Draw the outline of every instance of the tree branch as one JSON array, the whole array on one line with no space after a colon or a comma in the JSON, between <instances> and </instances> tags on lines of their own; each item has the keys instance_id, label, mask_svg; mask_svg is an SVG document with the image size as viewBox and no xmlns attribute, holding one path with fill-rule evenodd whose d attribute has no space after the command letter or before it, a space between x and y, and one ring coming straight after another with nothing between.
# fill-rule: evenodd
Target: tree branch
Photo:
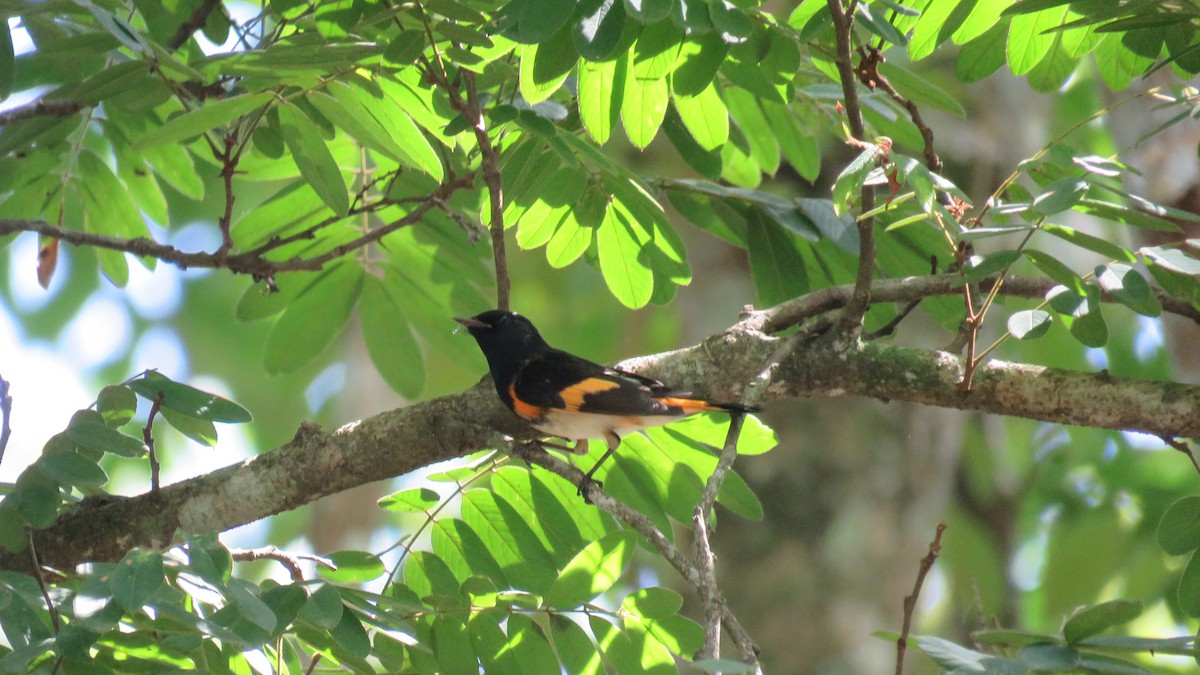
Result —
<instances>
[{"instance_id":1,"label":"tree branch","mask_svg":"<svg viewBox=\"0 0 1200 675\"><path fill-rule=\"evenodd\" d=\"M196 534L219 532L293 508L345 489L407 473L419 467L490 447L498 431L519 440L534 438L533 431L499 402L489 381L465 391L388 412L347 425L331 433L304 424L291 442L241 463L143 495L66 513L54 526L34 533L43 564L66 569L85 561L114 561L134 546L163 546L173 542L177 529ZM861 396L1115 430L1132 430L1168 437L1200 437L1200 386L1073 371L995 360L979 368L971 392L961 392L958 385L965 364L955 355L937 351L867 343L848 350L817 337L790 351L775 368L761 400L825 396ZM627 360L620 367L671 383L704 397L737 401L746 383L753 382L780 343L763 328L799 317L805 297L771 309L750 313L738 324L694 347ZM28 569L28 554L0 553L0 569ZM897 288L928 283L925 279L897 281ZM893 285L881 284L881 297Z\"/></svg>"},{"instance_id":2,"label":"tree branch","mask_svg":"<svg viewBox=\"0 0 1200 675\"><path fill-rule=\"evenodd\" d=\"M0 236L23 232L34 232L78 246L88 246L131 253L140 257L150 257L183 268L218 268L227 269L236 274L249 274L258 278L267 278L284 271L317 271L333 260L339 258L349 252L376 242L394 231L416 223L431 209L442 206L453 192L473 185L473 175L447 181L431 194L424 197L412 211L390 224L376 228L355 239L308 258L295 257L285 260L274 260L264 257L259 251L265 247L238 254L226 255L220 249L215 253L182 251L172 246L146 238L127 239L69 229L38 220L0 220ZM265 245L269 250L274 245Z\"/></svg>"},{"instance_id":3,"label":"tree branch","mask_svg":"<svg viewBox=\"0 0 1200 675\"><path fill-rule=\"evenodd\" d=\"M856 87L856 79L852 62L853 0L850 12L843 9L842 0L827 0L834 27L836 46L836 63L843 91L846 116L852 141L865 142L865 127ZM863 318L870 304L872 279L876 256L874 237L874 217L857 220L857 228L859 236L859 262L854 289L842 320L842 325L847 334L856 339L860 334ZM861 191L861 204L864 213L875 209L875 198L873 188L864 184Z\"/></svg>"},{"instance_id":4,"label":"tree branch","mask_svg":"<svg viewBox=\"0 0 1200 675\"><path fill-rule=\"evenodd\" d=\"M183 46L192 35L206 23L210 14L221 5L221 0L205 0L203 4L195 10L191 16L179 27L166 46L170 51L174 51Z\"/></svg>"},{"instance_id":5,"label":"tree branch","mask_svg":"<svg viewBox=\"0 0 1200 675\"><path fill-rule=\"evenodd\" d=\"M80 111L86 106L78 101L57 99L48 100L43 98L22 106L16 107L0 113L0 127L24 120L39 117L67 117Z\"/></svg>"}]
</instances>

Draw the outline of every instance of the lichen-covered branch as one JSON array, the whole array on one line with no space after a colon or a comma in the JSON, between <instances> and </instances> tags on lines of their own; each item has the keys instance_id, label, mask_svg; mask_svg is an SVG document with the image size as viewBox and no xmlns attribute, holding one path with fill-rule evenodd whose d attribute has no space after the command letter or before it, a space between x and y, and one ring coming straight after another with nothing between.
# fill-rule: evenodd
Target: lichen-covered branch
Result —
<instances>
[{"instance_id":1,"label":"lichen-covered branch","mask_svg":"<svg viewBox=\"0 0 1200 675\"><path fill-rule=\"evenodd\" d=\"M132 546L169 545L178 529L191 533L218 532L290 509L355 486L400 475L426 465L489 447L497 430L519 439L531 439L531 430L499 403L488 382L463 392L380 414L328 433L305 425L291 442L246 461L136 497L117 500L64 515L56 525L34 533L44 564L68 568L87 560L117 560ZM954 355L937 351L868 343L850 350L838 349L819 337L790 350L775 369L761 401L818 396L864 396L1107 429L1134 430L1167 437L1200 437L1200 386L1064 370L1029 364L992 361L979 369L970 393L957 387L964 363ZM677 384L700 395L735 401L775 351L780 339L762 331L773 319L796 310L797 300L763 312L752 312L729 329L691 348L626 360L620 367ZM0 553L0 568L28 569L28 554Z\"/></svg>"}]
</instances>

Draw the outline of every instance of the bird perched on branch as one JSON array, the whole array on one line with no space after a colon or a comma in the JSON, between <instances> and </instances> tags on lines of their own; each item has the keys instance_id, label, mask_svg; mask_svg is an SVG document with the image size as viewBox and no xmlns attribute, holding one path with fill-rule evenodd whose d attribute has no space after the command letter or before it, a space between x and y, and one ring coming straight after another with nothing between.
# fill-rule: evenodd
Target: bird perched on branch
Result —
<instances>
[{"instance_id":1,"label":"bird perched on branch","mask_svg":"<svg viewBox=\"0 0 1200 675\"><path fill-rule=\"evenodd\" d=\"M666 424L701 411L719 411L740 414L758 411L753 407L693 398L656 380L618 369L601 365L549 346L528 319L514 312L490 310L469 318L456 318L477 341L486 358L497 393L506 406L544 434L576 441L575 452L583 455L587 447L578 441L595 438L604 440L608 450L586 474L578 487L582 496L599 466L619 447L621 435L649 427Z\"/></svg>"}]
</instances>

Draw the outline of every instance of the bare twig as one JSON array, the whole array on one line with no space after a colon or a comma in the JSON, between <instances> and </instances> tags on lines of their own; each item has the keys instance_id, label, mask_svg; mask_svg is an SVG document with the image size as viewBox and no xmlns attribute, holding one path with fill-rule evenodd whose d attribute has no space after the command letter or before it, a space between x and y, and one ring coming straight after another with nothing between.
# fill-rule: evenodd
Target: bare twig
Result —
<instances>
[{"instance_id":1,"label":"bare twig","mask_svg":"<svg viewBox=\"0 0 1200 675\"><path fill-rule=\"evenodd\" d=\"M220 174L223 181L225 196L224 210L217 223L222 237L222 243L214 255L218 260L226 257L233 246L231 231L232 216L235 203L235 197L233 189L233 178L236 172L239 156L234 150L238 140L234 134L229 134L224 139L225 146L223 150L215 153L222 166Z\"/></svg>"},{"instance_id":2,"label":"bare twig","mask_svg":"<svg viewBox=\"0 0 1200 675\"><path fill-rule=\"evenodd\" d=\"M842 87L847 120L852 141L864 141L865 127L856 87L856 79L852 62L853 1L849 13L843 8L842 0L827 0L834 27L837 50L835 59ZM842 319L842 326L849 336L856 339L861 333L862 320L870 303L871 287L876 255L874 236L874 217L857 220L857 228L859 236L859 262L853 292ZM861 202L863 213L868 212L875 208L875 195L872 187L864 185L861 192Z\"/></svg>"},{"instance_id":3,"label":"bare twig","mask_svg":"<svg viewBox=\"0 0 1200 675\"><path fill-rule=\"evenodd\" d=\"M502 180L499 168L498 154L490 139L476 89L474 73L463 69L462 76L467 92L467 98L463 112L468 115L468 119L472 125L481 154L481 168L485 184L488 188L490 211L490 231L497 286L497 309L509 310L510 282L507 265L503 215L504 205Z\"/></svg>"},{"instance_id":4,"label":"bare twig","mask_svg":"<svg viewBox=\"0 0 1200 675\"><path fill-rule=\"evenodd\" d=\"M160 467L155 450L155 442L153 436L153 425L156 417L160 410L165 394L160 391L152 401L146 424L143 428L143 439L148 451L148 455L151 472L151 493L158 493L160 486Z\"/></svg>"},{"instance_id":5,"label":"bare twig","mask_svg":"<svg viewBox=\"0 0 1200 675\"><path fill-rule=\"evenodd\" d=\"M933 172L940 172L944 164L934 149L934 135L932 130L924 121L916 104L898 93L885 76L877 68L884 60L882 53L877 47L868 46L859 50L860 62L857 72L862 83L872 89L878 88L883 90L899 105L907 110L914 125L920 131L924 144L924 157L926 166Z\"/></svg>"},{"instance_id":6,"label":"bare twig","mask_svg":"<svg viewBox=\"0 0 1200 675\"><path fill-rule=\"evenodd\" d=\"M335 565L328 559L317 555L301 553L292 553L279 549L272 545L253 549L231 549L230 554L233 560L241 562L254 561L266 559L275 560L287 569L294 582L304 582L304 577L300 565L300 560L306 560L318 563L330 569L337 569Z\"/></svg>"},{"instance_id":7,"label":"bare twig","mask_svg":"<svg viewBox=\"0 0 1200 675\"><path fill-rule=\"evenodd\" d=\"M17 232L34 232L79 246L88 246L131 253L140 257L150 257L184 268L224 268L236 274L248 274L258 278L268 278L280 272L295 271L316 271L345 254L376 242L394 231L419 222L428 211L444 203L454 191L471 186L473 179L471 175L446 182L425 198L410 212L396 221L312 257L271 260L254 251L222 257L215 253L182 251L172 246L146 238L127 239L69 229L36 220L0 220L0 236ZM272 248L276 245L269 242L267 246Z\"/></svg>"},{"instance_id":8,"label":"bare twig","mask_svg":"<svg viewBox=\"0 0 1200 675\"><path fill-rule=\"evenodd\" d=\"M711 549L709 538L708 518L701 505L697 505L693 514L693 531L696 563L701 583L698 588L704 608L704 642L702 648L695 656L695 660L720 658L721 624L725 608L716 581L714 556Z\"/></svg>"},{"instance_id":9,"label":"bare twig","mask_svg":"<svg viewBox=\"0 0 1200 675\"><path fill-rule=\"evenodd\" d=\"M11 425L10 427L12 399L10 393L10 383L0 376L0 462L2 462L11 434Z\"/></svg>"},{"instance_id":10,"label":"bare twig","mask_svg":"<svg viewBox=\"0 0 1200 675\"><path fill-rule=\"evenodd\" d=\"M675 568L688 583L702 592L705 587L701 573L687 556L662 533L647 516L618 501L592 483L587 486L586 494L591 503L642 535L671 566ZM522 459L546 469L575 485L579 485L584 473L532 443L518 447ZM722 624L739 651L743 661L757 667L758 648L740 622L725 604L724 599L717 593L717 600L722 610Z\"/></svg>"},{"instance_id":11,"label":"bare twig","mask_svg":"<svg viewBox=\"0 0 1200 675\"><path fill-rule=\"evenodd\" d=\"M205 0L203 4L195 10L192 14L176 31L166 44L167 48L172 51L176 50L184 45L190 37L206 23L210 14L221 5L221 0Z\"/></svg>"},{"instance_id":12,"label":"bare twig","mask_svg":"<svg viewBox=\"0 0 1200 675\"><path fill-rule=\"evenodd\" d=\"M316 652L312 655L312 659L308 667L305 671L305 675L312 675L320 661L322 657L322 653Z\"/></svg>"},{"instance_id":13,"label":"bare twig","mask_svg":"<svg viewBox=\"0 0 1200 675\"><path fill-rule=\"evenodd\" d=\"M58 611L51 599L46 585L33 535L33 527L26 525L25 530L29 547L29 553L32 565L33 574L38 584L46 604L56 636L60 632L60 619Z\"/></svg>"},{"instance_id":14,"label":"bare twig","mask_svg":"<svg viewBox=\"0 0 1200 675\"><path fill-rule=\"evenodd\" d=\"M72 100L49 100L42 98L25 105L0 112L0 127L24 120L39 117L67 117L80 111L85 107L83 103Z\"/></svg>"},{"instance_id":15,"label":"bare twig","mask_svg":"<svg viewBox=\"0 0 1200 675\"><path fill-rule=\"evenodd\" d=\"M1200 463L1190 445L1180 439L1169 436L1160 436L1161 440L1170 447L1186 455L1189 459L1196 470L1200 474Z\"/></svg>"},{"instance_id":16,"label":"bare twig","mask_svg":"<svg viewBox=\"0 0 1200 675\"><path fill-rule=\"evenodd\" d=\"M929 547L928 553L922 558L914 585L912 594L905 597L903 604L904 613L901 633L897 641L896 675L902 675L904 658L907 647L907 641L910 633L913 615L918 598L926 576L935 562L940 552L941 538L947 526L943 523L938 523L934 538Z\"/></svg>"}]
</instances>

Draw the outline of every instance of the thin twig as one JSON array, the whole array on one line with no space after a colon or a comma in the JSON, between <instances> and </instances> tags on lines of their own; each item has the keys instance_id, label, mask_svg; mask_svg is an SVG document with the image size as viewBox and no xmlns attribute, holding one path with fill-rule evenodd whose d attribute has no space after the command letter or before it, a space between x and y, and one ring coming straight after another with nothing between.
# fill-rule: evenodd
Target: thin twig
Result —
<instances>
[{"instance_id":1,"label":"thin twig","mask_svg":"<svg viewBox=\"0 0 1200 675\"><path fill-rule=\"evenodd\" d=\"M11 434L11 425L10 427L12 399L10 395L10 383L0 376L0 462L2 462Z\"/></svg>"},{"instance_id":2,"label":"thin twig","mask_svg":"<svg viewBox=\"0 0 1200 675\"><path fill-rule=\"evenodd\" d=\"M878 69L879 64L885 61L880 50L872 45L860 50L860 65L857 70L860 80L871 89L879 88L886 92L896 103L906 109L914 125L921 134L924 144L923 154L926 166L935 173L940 172L943 167L942 161L934 149L934 135L932 129L925 123L917 105L913 101L902 96Z\"/></svg>"},{"instance_id":3,"label":"thin twig","mask_svg":"<svg viewBox=\"0 0 1200 675\"><path fill-rule=\"evenodd\" d=\"M842 87L847 120L852 141L864 141L865 127L862 115L852 61L853 1L850 14L843 8L841 0L827 0L833 22L837 50L835 59ZM874 236L874 217L857 220L857 228L859 236L859 261L853 293L842 318L842 327L852 339L857 339L861 332L863 318L870 304L871 287L876 256ZM861 191L861 205L864 213L875 209L875 195L872 187L864 185Z\"/></svg>"},{"instance_id":4,"label":"thin twig","mask_svg":"<svg viewBox=\"0 0 1200 675\"><path fill-rule=\"evenodd\" d=\"M156 417L160 410L165 394L160 391L153 399L146 424L143 428L143 440L148 449L148 455L151 472L151 493L158 493L160 486L160 467L155 450L155 442L153 436L153 425Z\"/></svg>"},{"instance_id":5,"label":"thin twig","mask_svg":"<svg viewBox=\"0 0 1200 675\"><path fill-rule=\"evenodd\" d=\"M593 483L587 485L585 492L591 503L642 535L659 553L690 584L699 590L703 584L701 573L682 551L677 547L658 529L650 518L617 500ZM583 476L582 471L547 452L535 444L521 444L514 449L514 454L528 462L539 466L561 477L574 485L579 485ZM758 669L758 648L740 622L720 597L720 603L723 608L722 624L740 653L742 660Z\"/></svg>"},{"instance_id":6,"label":"thin twig","mask_svg":"<svg viewBox=\"0 0 1200 675\"><path fill-rule=\"evenodd\" d=\"M45 581L38 555L33 535L33 528L27 524L25 528L29 549L32 564L33 574L39 586L47 607L56 636L60 630L60 619L58 611L51 599Z\"/></svg>"},{"instance_id":7,"label":"thin twig","mask_svg":"<svg viewBox=\"0 0 1200 675\"><path fill-rule=\"evenodd\" d=\"M715 562L709 539L708 516L699 503L693 513L693 529L695 556L700 579L699 592L704 609L704 642L702 648L695 656L695 660L720 658L721 624L724 608L721 596L718 589L715 571Z\"/></svg>"},{"instance_id":8,"label":"thin twig","mask_svg":"<svg viewBox=\"0 0 1200 675\"><path fill-rule=\"evenodd\" d=\"M223 151L217 153L217 159L221 162L222 166L220 174L223 181L225 196L224 210L217 223L222 237L222 243L214 255L219 259L226 257L233 246L231 227L235 198L233 187L233 178L236 172L240 155L234 152L237 141L236 136L231 133L224 138L225 146Z\"/></svg>"},{"instance_id":9,"label":"thin twig","mask_svg":"<svg viewBox=\"0 0 1200 675\"><path fill-rule=\"evenodd\" d=\"M183 251L147 238L128 239L68 229L38 220L0 220L0 236L18 232L34 232L79 246L88 246L131 253L139 257L149 257L183 268L224 268L236 274L249 274L258 278L268 278L281 272L296 271L318 271L331 261L359 248L372 244L395 231L420 221L428 211L445 203L451 194L472 184L473 176L465 176L445 183L425 198L411 212L391 223L355 239L308 258L295 257L285 260L271 260L253 252L232 255L222 258L213 253Z\"/></svg>"},{"instance_id":10,"label":"thin twig","mask_svg":"<svg viewBox=\"0 0 1200 675\"><path fill-rule=\"evenodd\" d=\"M253 549L230 549L230 554L232 559L239 562L254 561L266 559L277 561L288 570L292 580L298 583L305 581L300 564L301 559L318 563L330 569L336 569L336 565L331 560L317 555L302 553L291 553L270 545Z\"/></svg>"},{"instance_id":11,"label":"thin twig","mask_svg":"<svg viewBox=\"0 0 1200 675\"><path fill-rule=\"evenodd\" d=\"M183 46L192 35L206 23L210 14L221 5L221 0L205 0L203 4L195 10L192 14L176 31L165 45L170 51L174 51Z\"/></svg>"},{"instance_id":12,"label":"thin twig","mask_svg":"<svg viewBox=\"0 0 1200 675\"><path fill-rule=\"evenodd\" d=\"M497 286L497 309L509 310L510 282L507 264L503 217L504 205L502 180L499 168L498 154L490 139L476 89L474 73L463 69L462 74L467 93L467 98L465 110L472 125L481 154L481 168L484 181L488 188L490 209L490 231Z\"/></svg>"},{"instance_id":13,"label":"thin twig","mask_svg":"<svg viewBox=\"0 0 1200 675\"><path fill-rule=\"evenodd\" d=\"M13 108L0 113L0 126L5 126L20 121L40 117L67 117L80 111L85 107L83 103L72 100L63 100L59 99L49 100L42 98L25 105Z\"/></svg>"},{"instance_id":14,"label":"thin twig","mask_svg":"<svg viewBox=\"0 0 1200 675\"><path fill-rule=\"evenodd\" d=\"M1177 438L1166 436L1160 436L1161 440L1170 447L1186 455L1198 473L1200 473L1200 464L1193 450L1189 444Z\"/></svg>"},{"instance_id":15,"label":"thin twig","mask_svg":"<svg viewBox=\"0 0 1200 675\"><path fill-rule=\"evenodd\" d=\"M904 612L902 630L897 642L897 657L895 675L902 675L904 658L907 647L907 641L910 633L913 615L918 598L926 576L936 561L940 552L941 538L947 526L943 523L938 523L934 538L929 547L928 553L922 558L914 585L912 594L905 597L903 604Z\"/></svg>"},{"instance_id":16,"label":"thin twig","mask_svg":"<svg viewBox=\"0 0 1200 675\"><path fill-rule=\"evenodd\" d=\"M312 659L308 667L305 671L305 675L310 675L314 672L316 667L322 658L322 654L319 652L315 652L312 657Z\"/></svg>"}]
</instances>

